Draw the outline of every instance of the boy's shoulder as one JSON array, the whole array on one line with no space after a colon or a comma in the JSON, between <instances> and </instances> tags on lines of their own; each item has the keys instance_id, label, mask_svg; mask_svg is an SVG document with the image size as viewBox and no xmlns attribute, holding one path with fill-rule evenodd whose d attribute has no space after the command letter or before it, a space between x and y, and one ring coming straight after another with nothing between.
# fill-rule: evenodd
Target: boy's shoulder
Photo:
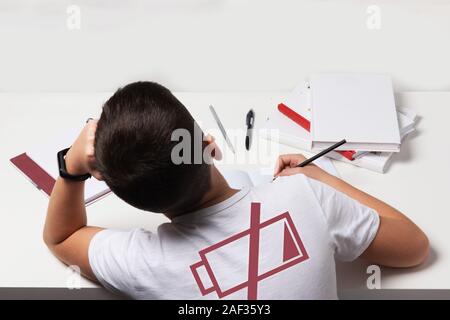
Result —
<instances>
[{"instance_id":1,"label":"boy's shoulder","mask_svg":"<svg viewBox=\"0 0 450 320\"><path fill-rule=\"evenodd\" d=\"M317 208L318 201L316 195L316 193L310 178L302 174L297 174L295 175L279 177L272 182L267 183L251 188L251 191L255 198L266 203L278 206L286 207L286 209L300 205L310 208Z\"/></svg>"}]
</instances>

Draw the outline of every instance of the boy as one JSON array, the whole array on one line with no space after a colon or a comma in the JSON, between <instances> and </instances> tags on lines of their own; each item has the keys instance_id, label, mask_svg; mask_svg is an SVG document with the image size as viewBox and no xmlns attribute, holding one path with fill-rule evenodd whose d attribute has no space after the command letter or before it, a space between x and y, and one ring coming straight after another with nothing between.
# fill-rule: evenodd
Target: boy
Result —
<instances>
[{"instance_id":1,"label":"boy","mask_svg":"<svg viewBox=\"0 0 450 320\"><path fill-rule=\"evenodd\" d=\"M51 195L43 236L46 244L57 257L67 264L79 266L85 276L111 289L136 299L336 299L335 259L351 261L361 257L373 263L393 267L413 267L424 261L428 251L428 239L416 225L397 210L313 165L297 168L297 164L306 159L301 155L281 155L275 169L276 181L255 188L231 189L210 158L220 159L220 150L210 137L203 137L190 113L167 89L155 83L137 82L120 89L105 103L100 119L87 124L65 157L67 172L75 177L90 173L98 179L103 179L117 196L133 206L147 211L164 213L172 222L160 225L156 234L142 229L123 231L88 226L83 198L84 183L65 178L58 179ZM176 155L192 161L196 155L174 151L179 142L173 139L174 130L183 130L202 140L200 150L203 156L200 162L174 161Z\"/></svg>"}]
</instances>

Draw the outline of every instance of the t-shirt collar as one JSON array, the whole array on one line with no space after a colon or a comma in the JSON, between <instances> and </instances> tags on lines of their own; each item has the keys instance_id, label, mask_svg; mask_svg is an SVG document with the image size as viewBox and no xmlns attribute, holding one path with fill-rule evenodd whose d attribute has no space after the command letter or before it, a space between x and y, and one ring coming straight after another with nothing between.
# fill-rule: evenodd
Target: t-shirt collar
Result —
<instances>
[{"instance_id":1,"label":"t-shirt collar","mask_svg":"<svg viewBox=\"0 0 450 320\"><path fill-rule=\"evenodd\" d=\"M248 194L250 190L250 187L245 187L227 199L221 202L211 206L187 213L172 219L172 222L180 222L188 220L192 220L194 218L203 217L215 214L228 208L232 206L238 202Z\"/></svg>"}]
</instances>

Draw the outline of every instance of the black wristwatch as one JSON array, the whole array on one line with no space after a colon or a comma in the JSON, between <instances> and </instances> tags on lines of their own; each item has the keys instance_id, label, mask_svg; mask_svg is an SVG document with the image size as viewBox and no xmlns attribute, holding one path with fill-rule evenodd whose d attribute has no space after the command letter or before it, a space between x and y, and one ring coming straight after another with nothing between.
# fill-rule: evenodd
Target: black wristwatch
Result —
<instances>
[{"instance_id":1,"label":"black wristwatch","mask_svg":"<svg viewBox=\"0 0 450 320\"><path fill-rule=\"evenodd\" d=\"M89 173L81 175L71 175L67 170L65 159L65 157L70 148L71 147L69 147L58 152L57 157L58 161L59 173L62 178L73 181L80 181L78 182L84 181L92 177Z\"/></svg>"}]
</instances>

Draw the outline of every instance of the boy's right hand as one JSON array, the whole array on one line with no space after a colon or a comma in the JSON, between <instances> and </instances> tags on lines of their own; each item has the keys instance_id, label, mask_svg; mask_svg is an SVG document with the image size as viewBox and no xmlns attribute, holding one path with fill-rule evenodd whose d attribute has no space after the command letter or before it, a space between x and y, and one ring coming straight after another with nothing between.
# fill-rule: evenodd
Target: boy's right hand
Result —
<instances>
[{"instance_id":1,"label":"boy's right hand","mask_svg":"<svg viewBox=\"0 0 450 320\"><path fill-rule=\"evenodd\" d=\"M283 176L288 176L296 174L304 174L310 178L321 181L325 178L330 175L326 171L317 166L313 164L309 164L304 167L297 167L297 165L301 163L307 159L301 154L286 154L284 155L280 155L277 161L275 168L274 177Z\"/></svg>"}]
</instances>

